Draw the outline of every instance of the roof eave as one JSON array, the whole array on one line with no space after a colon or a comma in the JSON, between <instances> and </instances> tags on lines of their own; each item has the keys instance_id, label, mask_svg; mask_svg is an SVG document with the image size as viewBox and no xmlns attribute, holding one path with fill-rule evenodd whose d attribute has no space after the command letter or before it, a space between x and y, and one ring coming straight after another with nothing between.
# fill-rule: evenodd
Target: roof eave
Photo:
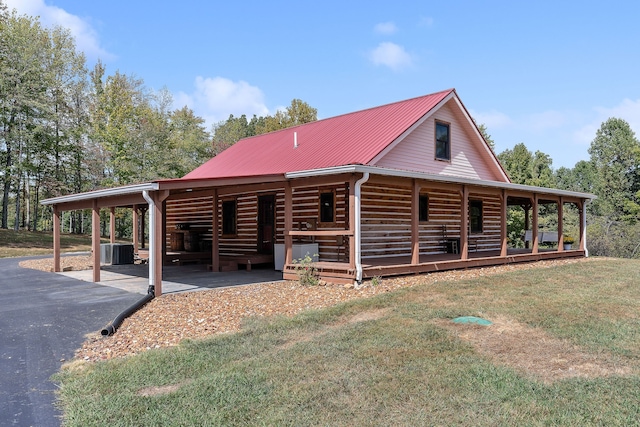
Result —
<instances>
[{"instance_id":1,"label":"roof eave","mask_svg":"<svg viewBox=\"0 0 640 427\"><path fill-rule=\"evenodd\" d=\"M64 203L71 203L75 202L108 197L121 196L141 193L144 191L155 191L159 189L159 186L157 182L137 184L119 187L110 188L81 193L74 194L46 199L40 202L44 205L54 205Z\"/></svg>"},{"instance_id":2,"label":"roof eave","mask_svg":"<svg viewBox=\"0 0 640 427\"><path fill-rule=\"evenodd\" d=\"M437 175L418 172L384 168L364 165L346 165L335 167L302 171L290 172L285 174L286 178L291 179L322 176L349 173L366 173L396 177L418 179L446 183L450 183L511 190L550 195L571 197L583 199L594 199L597 197L592 194L544 187L540 187L518 184L507 182L491 181L451 176Z\"/></svg>"}]
</instances>

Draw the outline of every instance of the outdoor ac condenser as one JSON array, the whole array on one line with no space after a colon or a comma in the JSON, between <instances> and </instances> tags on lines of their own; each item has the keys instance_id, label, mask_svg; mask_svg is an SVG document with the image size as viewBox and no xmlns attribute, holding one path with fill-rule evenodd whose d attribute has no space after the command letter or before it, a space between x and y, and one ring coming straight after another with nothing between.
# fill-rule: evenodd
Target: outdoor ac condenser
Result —
<instances>
[{"instance_id":1,"label":"outdoor ac condenser","mask_svg":"<svg viewBox=\"0 0 640 427\"><path fill-rule=\"evenodd\" d=\"M114 265L129 264L133 264L134 260L134 254L133 245L129 244L101 244L101 253L100 260L101 264Z\"/></svg>"}]
</instances>

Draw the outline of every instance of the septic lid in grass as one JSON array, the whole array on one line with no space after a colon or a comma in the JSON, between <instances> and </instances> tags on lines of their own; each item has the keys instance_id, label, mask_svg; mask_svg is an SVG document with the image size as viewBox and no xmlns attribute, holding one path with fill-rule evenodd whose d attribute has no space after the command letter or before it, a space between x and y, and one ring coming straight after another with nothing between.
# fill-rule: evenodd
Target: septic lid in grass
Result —
<instances>
[{"instance_id":1,"label":"septic lid in grass","mask_svg":"<svg viewBox=\"0 0 640 427\"><path fill-rule=\"evenodd\" d=\"M463 317L459 317L452 320L453 322L458 323L466 324L470 323L474 323L479 325L488 326L492 324L492 322L488 320L481 318L473 316L465 316Z\"/></svg>"}]
</instances>

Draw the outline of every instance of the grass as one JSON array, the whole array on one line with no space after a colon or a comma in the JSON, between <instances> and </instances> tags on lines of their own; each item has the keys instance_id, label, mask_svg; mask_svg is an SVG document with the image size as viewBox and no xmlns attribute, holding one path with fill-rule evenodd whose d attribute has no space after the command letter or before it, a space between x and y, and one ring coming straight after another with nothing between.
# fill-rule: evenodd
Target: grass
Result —
<instances>
[{"instance_id":1,"label":"grass","mask_svg":"<svg viewBox=\"0 0 640 427\"><path fill-rule=\"evenodd\" d=\"M92 364L80 363L69 365L53 378L61 384L60 399L68 426L191 425L325 425L329 426L376 425L447 425L504 426L595 425L620 426L637 425L640 418L640 265L639 261L602 259L550 268L527 270L457 282L444 282L411 288L316 311L307 311L293 318L251 318L241 332L184 343L177 347L150 351L135 357ZM624 375L596 375L545 381L544 372L535 366L522 367L516 351L508 363L501 363L490 354L481 352L442 321L463 315L512 319L582 352L626 370ZM477 326L464 326L457 332L472 333ZM538 351L545 352L543 341Z\"/></svg>"},{"instance_id":2,"label":"grass","mask_svg":"<svg viewBox=\"0 0 640 427\"><path fill-rule=\"evenodd\" d=\"M19 231L0 229L0 258L53 254L53 236L51 232L36 232L21 230ZM61 250L64 252L70 252L91 251L91 235L61 234ZM101 239L106 243L109 239Z\"/></svg>"}]
</instances>

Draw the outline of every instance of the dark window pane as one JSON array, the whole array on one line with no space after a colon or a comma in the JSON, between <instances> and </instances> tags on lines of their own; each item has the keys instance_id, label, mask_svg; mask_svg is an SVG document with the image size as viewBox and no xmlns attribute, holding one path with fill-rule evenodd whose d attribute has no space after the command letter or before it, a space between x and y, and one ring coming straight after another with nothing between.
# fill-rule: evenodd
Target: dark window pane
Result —
<instances>
[{"instance_id":1,"label":"dark window pane","mask_svg":"<svg viewBox=\"0 0 640 427\"><path fill-rule=\"evenodd\" d=\"M222 204L222 234L228 235L232 235L236 234L236 201L224 201Z\"/></svg>"},{"instance_id":2,"label":"dark window pane","mask_svg":"<svg viewBox=\"0 0 640 427\"><path fill-rule=\"evenodd\" d=\"M469 211L470 231L479 233L483 231L482 216L482 201L469 201Z\"/></svg>"},{"instance_id":3,"label":"dark window pane","mask_svg":"<svg viewBox=\"0 0 640 427\"><path fill-rule=\"evenodd\" d=\"M321 193L320 198L320 222L329 223L334 223L334 211L335 213L334 204L334 196L333 192L329 192L325 193Z\"/></svg>"},{"instance_id":4,"label":"dark window pane","mask_svg":"<svg viewBox=\"0 0 640 427\"><path fill-rule=\"evenodd\" d=\"M419 198L419 221L428 221L428 196L426 195L420 195Z\"/></svg>"},{"instance_id":5,"label":"dark window pane","mask_svg":"<svg viewBox=\"0 0 640 427\"><path fill-rule=\"evenodd\" d=\"M449 125L441 123L436 122L436 158L439 159L450 160L450 144Z\"/></svg>"}]
</instances>

